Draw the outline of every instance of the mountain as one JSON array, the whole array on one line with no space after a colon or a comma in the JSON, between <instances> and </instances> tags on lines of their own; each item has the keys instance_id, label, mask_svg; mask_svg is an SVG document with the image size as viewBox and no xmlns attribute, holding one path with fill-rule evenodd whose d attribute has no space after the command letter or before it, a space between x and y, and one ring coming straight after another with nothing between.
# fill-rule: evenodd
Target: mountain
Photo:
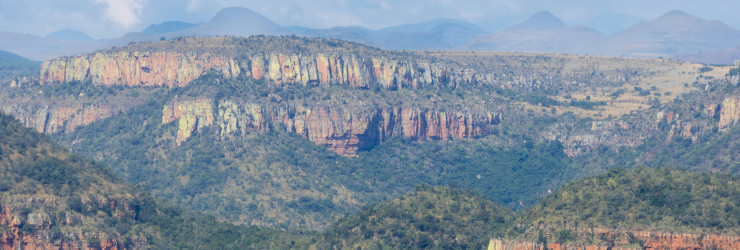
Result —
<instances>
[{"instance_id":1,"label":"mountain","mask_svg":"<svg viewBox=\"0 0 740 250\"><path fill-rule=\"evenodd\" d=\"M235 36L266 35L289 35L290 31L258 13L246 8L238 7L231 7L220 10L211 20L187 29L177 31L165 34L168 38L180 36L222 36L226 35Z\"/></svg>"},{"instance_id":2,"label":"mountain","mask_svg":"<svg viewBox=\"0 0 740 250\"><path fill-rule=\"evenodd\" d=\"M534 14L530 17L524 21L520 23L507 28L507 30L544 30L561 29L567 26L558 18L551 13L546 11L541 11Z\"/></svg>"},{"instance_id":3,"label":"mountain","mask_svg":"<svg viewBox=\"0 0 740 250\"><path fill-rule=\"evenodd\" d=\"M0 108L19 117L27 126L54 136L74 150L110 166L127 181L147 187L157 197L234 223L275 227L324 229L343 215L364 206L407 192L417 184L444 185L456 182L458 187L475 189L485 197L517 211L535 202L548 191L581 174L598 172L613 163L604 163L587 157L594 152L630 152L659 128L655 119L659 106L653 108L646 103L671 102L690 90L683 82L708 83L708 78L695 79L701 74L718 78L721 71L681 73L675 69L702 67L672 61L545 54L489 53L439 53L387 51L341 40L288 37L240 37L186 38L128 45L100 52L50 60L43 64L37 82L0 92ZM632 113L641 114L625 121L604 119ZM525 185L498 185L516 180ZM634 86L649 91L644 96Z\"/></svg>"},{"instance_id":4,"label":"mountain","mask_svg":"<svg viewBox=\"0 0 740 250\"><path fill-rule=\"evenodd\" d=\"M612 34L600 47L599 52L608 54L622 56L669 56L685 54L694 54L729 49L737 45L740 38L740 31L718 21L710 21L695 17L682 11L674 10L654 20L639 23L623 31Z\"/></svg>"},{"instance_id":5,"label":"mountain","mask_svg":"<svg viewBox=\"0 0 740 250\"><path fill-rule=\"evenodd\" d=\"M64 41L45 39L45 38L33 35L8 32L4 32L0 31L0 49L35 60L44 60L56 57L83 52L85 50L78 50L74 48L74 41Z\"/></svg>"},{"instance_id":6,"label":"mountain","mask_svg":"<svg viewBox=\"0 0 740 250\"><path fill-rule=\"evenodd\" d=\"M381 47L386 49L427 50L448 50L463 45L484 34L485 31L471 23L452 19L439 19L426 22L413 24L394 26L378 30L377 33L382 37L376 38Z\"/></svg>"},{"instance_id":7,"label":"mountain","mask_svg":"<svg viewBox=\"0 0 740 250\"><path fill-rule=\"evenodd\" d=\"M0 50L0 69L4 69L3 70L16 67L40 67L40 62L31 60L9 52Z\"/></svg>"},{"instance_id":8,"label":"mountain","mask_svg":"<svg viewBox=\"0 0 740 250\"><path fill-rule=\"evenodd\" d=\"M296 26L287 27L292 33L303 36L310 37L319 37L324 38L339 39L374 46L380 46L375 42L375 32L367 28L360 26L339 27L335 27L324 29L315 29Z\"/></svg>"},{"instance_id":9,"label":"mountain","mask_svg":"<svg viewBox=\"0 0 740 250\"><path fill-rule=\"evenodd\" d=\"M380 47L380 48L398 50L448 50L463 45L486 33L482 29L470 23L458 20L450 19L439 19L420 23L393 26L377 30L372 30L362 27L357 26L353 27L337 27L325 29L312 29L300 27L290 27L291 31L299 35L311 37L332 38L347 40Z\"/></svg>"},{"instance_id":10,"label":"mountain","mask_svg":"<svg viewBox=\"0 0 740 250\"><path fill-rule=\"evenodd\" d=\"M619 13L611 12L602 12L597 15L587 22L583 23L584 26L593 28L600 32L604 34L612 34L626 29L644 20L641 19L641 18L629 15Z\"/></svg>"},{"instance_id":11,"label":"mountain","mask_svg":"<svg viewBox=\"0 0 740 250\"><path fill-rule=\"evenodd\" d=\"M709 51L700 53L690 54L682 54L671 56L674 58L679 60L686 61L702 63L716 65L735 65L735 61L740 60L740 46L738 46L725 50L713 51Z\"/></svg>"},{"instance_id":12,"label":"mountain","mask_svg":"<svg viewBox=\"0 0 740 250\"><path fill-rule=\"evenodd\" d=\"M196 25L182 22L168 22L150 26L142 32L128 33L121 37L110 39L92 40L81 32L70 30L64 30L53 33L46 37L41 37L33 35L0 31L0 50L4 50L35 60L47 60L53 58L95 51L101 49L105 49L137 42L143 42L158 41L161 37L172 38L186 36L220 36L229 35L233 36L268 35L284 35L291 34L288 30L257 13L245 8L234 7L221 10L212 19L205 23Z\"/></svg>"},{"instance_id":13,"label":"mountain","mask_svg":"<svg viewBox=\"0 0 740 250\"><path fill-rule=\"evenodd\" d=\"M598 44L605 36L595 30L586 27L578 26L565 26L561 20L548 12L538 12L523 22L512 26L502 31L481 37L471 42L463 47L464 49L478 51L478 50L489 51L523 51L544 52L577 53L586 51Z\"/></svg>"},{"instance_id":14,"label":"mountain","mask_svg":"<svg viewBox=\"0 0 740 250\"><path fill-rule=\"evenodd\" d=\"M9 52L0 50L0 80L8 78L14 78L18 76L25 76L35 74L40 68L41 62L30 60L28 59ZM10 81L14 81L14 79Z\"/></svg>"},{"instance_id":15,"label":"mountain","mask_svg":"<svg viewBox=\"0 0 740 250\"><path fill-rule=\"evenodd\" d=\"M481 246L487 237L541 244L652 247L679 245L685 248L709 247L718 239L736 243L733 221L716 223L709 216L734 216L734 191L715 187L729 179L676 174L661 172L642 172L615 178L607 169L637 166L682 168L688 170L737 174L740 169L735 155L740 141L740 89L740 69L651 58L633 58L537 53L508 53L388 51L341 40L283 36L253 36L249 37L187 37L125 46L45 61L38 73L19 86L0 81L0 109L16 116L23 125L50 136L71 150L108 166L121 180L152 192L152 196L229 223L281 229L287 232L227 225L205 217L195 221L184 211L150 204L161 217L121 222L122 231L108 230L109 234L126 236L126 225L143 229L132 238L155 238L153 249L173 241L176 248L207 248L201 239L238 244L254 244L256 248L302 248L307 243L373 247L377 238L401 248L412 244ZM419 196L403 196L421 185L458 187L472 192L449 192L441 188L420 189ZM491 201L522 214L514 222L496 220L503 211ZM591 202L609 202L612 194L620 194L625 206L595 205ZM100 215L104 223L108 212L81 206L73 199L76 210ZM52 176L47 168L36 167L29 177ZM573 219L581 205L590 217ZM48 188L66 195L64 183ZM455 242L434 241L446 235L455 235ZM466 201L457 213L451 213L457 201ZM572 180L587 180L570 187L559 189ZM544 210L525 211L543 201ZM700 197L722 201L716 207ZM444 222L446 217L465 222L458 224ZM28 159L41 155L42 150L34 150ZM604 186L597 175L607 172ZM99 169L86 165L73 171ZM633 191L644 187L650 196ZM303 230L331 231L326 235ZM9 186L24 186L15 179Z\"/></svg>"},{"instance_id":16,"label":"mountain","mask_svg":"<svg viewBox=\"0 0 740 250\"><path fill-rule=\"evenodd\" d=\"M63 40L80 41L89 41L93 40L91 37L84 33L79 31L68 29L64 29L62 30L56 31L49 34L44 38L51 39Z\"/></svg>"},{"instance_id":17,"label":"mountain","mask_svg":"<svg viewBox=\"0 0 740 250\"><path fill-rule=\"evenodd\" d=\"M153 24L146 27L142 32L143 33L155 35L157 34L161 34L173 32L187 29L195 26L198 24L193 24L185 22L177 21L167 21L160 24Z\"/></svg>"}]
</instances>

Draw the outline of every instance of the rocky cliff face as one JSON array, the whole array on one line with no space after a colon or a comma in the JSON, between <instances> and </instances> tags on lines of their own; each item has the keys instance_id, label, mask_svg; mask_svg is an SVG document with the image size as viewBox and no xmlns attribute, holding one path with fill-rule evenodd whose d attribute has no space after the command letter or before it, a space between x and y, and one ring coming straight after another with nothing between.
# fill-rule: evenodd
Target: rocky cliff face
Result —
<instances>
[{"instance_id":1,"label":"rocky cliff face","mask_svg":"<svg viewBox=\"0 0 740 250\"><path fill-rule=\"evenodd\" d=\"M70 132L79 127L84 126L96 121L107 118L119 112L127 110L135 106L137 103L125 102L116 103L100 102L76 102L20 103L4 102L0 101L0 111L10 114L12 114L26 126L35 129L37 132L49 134L61 132Z\"/></svg>"},{"instance_id":2,"label":"rocky cliff face","mask_svg":"<svg viewBox=\"0 0 740 250\"><path fill-rule=\"evenodd\" d=\"M271 128L295 133L320 145L325 145L331 150L344 155L355 155L358 150L369 148L396 135L418 141L429 140L444 140L480 137L489 133L492 126L498 124L502 115L493 113L479 114L456 112L433 111L402 107L372 108L333 107L271 106L249 103L241 103L229 100L221 100L218 104L218 117L214 117L211 100L198 99L187 101L176 101L164 107L162 123L169 123L178 120L178 131L176 141L179 145L195 131L203 127L215 125L221 136L227 136L266 131Z\"/></svg>"},{"instance_id":3,"label":"rocky cliff face","mask_svg":"<svg viewBox=\"0 0 740 250\"><path fill-rule=\"evenodd\" d=\"M721 105L720 111L719 128L726 128L737 123L738 120L740 120L740 98L736 97L726 97L723 101Z\"/></svg>"},{"instance_id":4,"label":"rocky cliff face","mask_svg":"<svg viewBox=\"0 0 740 250\"><path fill-rule=\"evenodd\" d=\"M90 80L97 85L154 86L184 86L194 79L211 70L218 72L227 77L235 77L241 74L254 79L264 79L276 85L290 84L311 85L346 85L359 88L366 88L377 85L389 89L409 88L414 89L430 86L447 86L452 87L468 84L489 84L504 88L520 88L524 89L541 88L548 82L560 84L557 74L570 74L566 77L575 78L574 73L561 72L563 65L554 65L558 73L548 71L519 76L512 74L510 69L494 67L506 60L516 61L515 58L482 57L482 59L471 56L470 60L479 60L481 65L462 66L459 62L435 59L422 56L359 55L350 52L336 53L253 53L246 50L237 56L222 56L209 53L145 52L134 52L118 51L108 53L100 52L50 60L42 63L40 78L42 83L46 83ZM619 72L607 72L607 76L597 82L608 84L622 84L628 79ZM565 85L577 84L575 80Z\"/></svg>"},{"instance_id":5,"label":"rocky cliff face","mask_svg":"<svg viewBox=\"0 0 740 250\"><path fill-rule=\"evenodd\" d=\"M635 230L631 231L626 231L598 228L578 231L578 234L587 234L591 237L595 236L605 241L601 244L587 244L572 242L561 243L548 241L546 244L535 242L497 239L491 239L488 246L488 250L519 250L542 249L592 249L596 250L607 249L736 249L740 248L740 237L723 235L705 234L700 235L692 234L681 234L662 232L655 232Z\"/></svg>"},{"instance_id":6,"label":"rocky cliff face","mask_svg":"<svg viewBox=\"0 0 740 250\"><path fill-rule=\"evenodd\" d=\"M162 118L163 125L178 119L178 132L176 137L176 141L179 145L189 137L197 130L200 130L201 128L210 126L213 124L214 116L212 112L211 100L205 99L200 99L192 101L176 102L171 105L164 106Z\"/></svg>"},{"instance_id":7,"label":"rocky cliff face","mask_svg":"<svg viewBox=\"0 0 740 250\"><path fill-rule=\"evenodd\" d=\"M81 219L79 215L68 211L64 213L54 213L55 216L64 215L64 217L53 219L49 213L40 211L29 213L24 216L17 211L19 207L10 204L22 203L45 207L48 211L53 210L62 206L55 197L43 198L29 198L14 201L4 200L0 203L0 227L6 227L7 230L0 231L0 248L5 249L100 249L111 250L124 249L123 244L118 240L102 232L98 233L86 232L82 230L67 230L57 233L51 231L51 226L73 228L79 225ZM90 238L95 238L99 240L99 244L91 245ZM131 216L123 212L117 211L116 216ZM110 206L115 207L116 200L105 201L112 202Z\"/></svg>"},{"instance_id":8,"label":"rocky cliff face","mask_svg":"<svg viewBox=\"0 0 740 250\"><path fill-rule=\"evenodd\" d=\"M189 54L168 52L125 52L105 53L99 52L97 53L54 59L42 63L40 79L42 84L54 82L83 81L89 80L98 85L155 86L183 86L209 70L216 70L227 76L235 76L239 74L240 70L235 60L204 53L200 54L194 53Z\"/></svg>"},{"instance_id":9,"label":"rocky cliff face","mask_svg":"<svg viewBox=\"0 0 740 250\"><path fill-rule=\"evenodd\" d=\"M235 77L242 73L254 79L264 79L278 85L287 84L313 85L322 84L334 84L365 88L377 83L386 88L417 88L421 85L434 84L450 84L467 82L482 81L489 77L484 74L474 74L471 70L459 69L440 63L433 64L426 61L411 61L393 60L382 57L363 57L353 54L281 54L277 53L242 56L240 60L207 54L188 54L168 52L125 52L105 53L98 53L53 59L42 64L40 78L42 83L46 83L90 80L97 85L156 86L183 86L210 70L214 70L228 77Z\"/></svg>"}]
</instances>

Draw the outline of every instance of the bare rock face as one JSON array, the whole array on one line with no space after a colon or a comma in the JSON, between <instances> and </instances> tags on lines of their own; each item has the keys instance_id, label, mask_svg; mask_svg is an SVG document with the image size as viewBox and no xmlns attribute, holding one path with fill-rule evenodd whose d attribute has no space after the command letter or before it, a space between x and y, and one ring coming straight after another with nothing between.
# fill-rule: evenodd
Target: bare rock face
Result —
<instances>
[{"instance_id":1,"label":"bare rock face","mask_svg":"<svg viewBox=\"0 0 740 250\"><path fill-rule=\"evenodd\" d=\"M740 120L740 98L734 97L726 97L721 104L719 126L721 128L726 128L737 123L738 120Z\"/></svg>"},{"instance_id":2,"label":"bare rock face","mask_svg":"<svg viewBox=\"0 0 740 250\"><path fill-rule=\"evenodd\" d=\"M264 106L252 103L240 103L229 100L221 100L218 105L218 117L213 117L211 100L199 99L187 101L177 101L164 107L162 122L166 124L177 120L179 125L176 141L179 145L195 131L203 127L212 125L219 129L219 134L223 137L265 131L271 127L288 132L295 133L317 144L327 146L330 150L346 156L353 156L360 150L370 148L394 136L402 136L416 141L473 138L488 135L492 126L499 123L502 115L489 113L481 115L458 112L427 111L411 108L372 108L314 107L310 108L300 107Z\"/></svg>"},{"instance_id":3,"label":"bare rock face","mask_svg":"<svg viewBox=\"0 0 740 250\"><path fill-rule=\"evenodd\" d=\"M374 84L390 89L407 88L417 88L427 85L454 85L463 83L490 82L495 76L491 73L477 73L473 70L442 63L433 63L423 60L400 60L369 56L365 57L353 54L285 54L275 53L250 55L236 59L204 53L198 54L187 54L172 52L99 52L92 54L86 54L49 60L42 64L40 78L42 83L48 83L91 80L95 85L156 86L184 86L211 69L228 77L235 77L242 73L254 79L264 79L277 85L316 85L320 84L335 85L346 85L359 88L367 88Z\"/></svg>"},{"instance_id":4,"label":"bare rock face","mask_svg":"<svg viewBox=\"0 0 740 250\"><path fill-rule=\"evenodd\" d=\"M235 60L211 55L207 53L201 54L187 54L168 52L125 52L105 53L100 52L92 54L85 54L77 56L54 59L42 63L40 79L42 83L77 81L91 80L96 85L155 86L184 86L208 70L217 70L227 76L235 76L239 74L240 70Z\"/></svg>"},{"instance_id":5,"label":"bare rock face","mask_svg":"<svg viewBox=\"0 0 740 250\"><path fill-rule=\"evenodd\" d=\"M90 124L96 121L110 117L120 111L125 111L136 105L133 103L109 103L71 102L34 104L28 103L0 103L0 111L12 114L26 126L34 129L40 133L52 134L53 133L64 132L68 133L74 131L76 128Z\"/></svg>"},{"instance_id":6,"label":"bare rock face","mask_svg":"<svg viewBox=\"0 0 740 250\"><path fill-rule=\"evenodd\" d=\"M202 128L212 125L214 118L211 104L211 100L205 99L199 99L197 100L180 102L176 102L171 105L165 106L163 110L162 122L165 124L177 120L179 121L178 127L178 131L176 139L177 144L179 145L184 141L191 136L193 132Z\"/></svg>"}]
</instances>

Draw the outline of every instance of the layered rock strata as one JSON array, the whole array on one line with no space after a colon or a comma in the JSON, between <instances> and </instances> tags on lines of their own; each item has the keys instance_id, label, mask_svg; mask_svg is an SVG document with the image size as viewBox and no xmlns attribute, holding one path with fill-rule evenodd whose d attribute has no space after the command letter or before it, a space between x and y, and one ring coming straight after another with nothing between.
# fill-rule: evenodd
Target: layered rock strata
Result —
<instances>
[{"instance_id":1,"label":"layered rock strata","mask_svg":"<svg viewBox=\"0 0 740 250\"><path fill-rule=\"evenodd\" d=\"M298 106L293 107L269 106L251 103L239 103L225 99L218 103L218 117L214 117L210 100L199 99L187 101L178 101L164 107L162 123L168 123L178 120L178 130L176 141L179 145L195 131L203 127L212 125L219 129L220 136L227 136L266 131L271 128L295 133L317 144L326 146L332 151L345 155L354 155L360 150L370 148L394 136L402 136L416 141L431 140L444 140L480 137L489 133L492 126L500 123L501 115L489 113L484 114L444 111L433 111L402 107L372 108L313 107L309 108Z\"/></svg>"},{"instance_id":2,"label":"layered rock strata","mask_svg":"<svg viewBox=\"0 0 740 250\"><path fill-rule=\"evenodd\" d=\"M35 129L38 133L54 134L52 133L64 132L68 133L73 131L79 127L87 125L99 120L107 118L119 112L127 110L135 106L135 103L122 102L120 103L111 103L103 102L99 103L81 102L62 102L58 103L43 103L39 104L19 103L0 103L0 111L10 114L12 114L26 126Z\"/></svg>"},{"instance_id":3,"label":"layered rock strata","mask_svg":"<svg viewBox=\"0 0 740 250\"><path fill-rule=\"evenodd\" d=\"M718 126L721 128L726 128L737 123L738 120L740 120L740 98L734 97L726 97L723 101L721 105L720 112L720 117Z\"/></svg>"},{"instance_id":4,"label":"layered rock strata","mask_svg":"<svg viewBox=\"0 0 740 250\"><path fill-rule=\"evenodd\" d=\"M209 70L215 70L229 77L238 75L241 71L235 60L217 56L206 53L201 54L193 53L189 54L169 52L121 52L109 53L97 52L97 53L53 59L42 63L40 78L41 83L77 81L84 81L88 80L97 85L156 86L184 86L194 79L200 76Z\"/></svg>"}]
</instances>

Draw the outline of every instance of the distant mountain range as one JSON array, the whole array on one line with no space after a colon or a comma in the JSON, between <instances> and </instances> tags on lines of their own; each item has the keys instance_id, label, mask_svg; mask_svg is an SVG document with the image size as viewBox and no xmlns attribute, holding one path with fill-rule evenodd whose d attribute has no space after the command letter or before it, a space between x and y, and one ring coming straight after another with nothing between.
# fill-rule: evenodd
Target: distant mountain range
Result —
<instances>
[{"instance_id":1,"label":"distant mountain range","mask_svg":"<svg viewBox=\"0 0 740 250\"><path fill-rule=\"evenodd\" d=\"M618 56L668 57L695 62L718 64L731 64L740 57L740 31L718 21L705 20L677 10L669 12L654 20L642 21L636 17L610 12L600 14L583 25L566 26L559 18L548 12L539 12L524 21L492 34L471 23L453 19L439 19L426 22L394 26L376 30L360 26L336 27L319 29L296 26L284 27L254 11L239 7L222 9L211 20L199 24L171 21L151 25L142 31L127 34L119 38L103 40L94 40L82 32L67 29L54 32L45 37L0 31L0 50L5 50L35 60L42 60L123 45L133 42L144 42L186 36L220 36L289 35L341 39L393 50L462 50L485 51L519 51L590 54Z\"/></svg>"},{"instance_id":2,"label":"distant mountain range","mask_svg":"<svg viewBox=\"0 0 740 250\"><path fill-rule=\"evenodd\" d=\"M465 50L484 51L527 51L546 52L579 53L585 48L592 48L606 36L593 29L581 26L567 26L558 18L548 12L539 12L528 19L521 23L512 26L500 32L480 37L462 48Z\"/></svg>"},{"instance_id":3,"label":"distant mountain range","mask_svg":"<svg viewBox=\"0 0 740 250\"><path fill-rule=\"evenodd\" d=\"M426 22L394 26L376 30L371 30L361 26L345 27L337 27L325 29L315 29L300 27L289 27L290 31L298 35L316 37L341 39L380 47L385 49L404 50L447 50L464 45L487 32L471 23L452 19L439 19Z\"/></svg>"}]
</instances>

